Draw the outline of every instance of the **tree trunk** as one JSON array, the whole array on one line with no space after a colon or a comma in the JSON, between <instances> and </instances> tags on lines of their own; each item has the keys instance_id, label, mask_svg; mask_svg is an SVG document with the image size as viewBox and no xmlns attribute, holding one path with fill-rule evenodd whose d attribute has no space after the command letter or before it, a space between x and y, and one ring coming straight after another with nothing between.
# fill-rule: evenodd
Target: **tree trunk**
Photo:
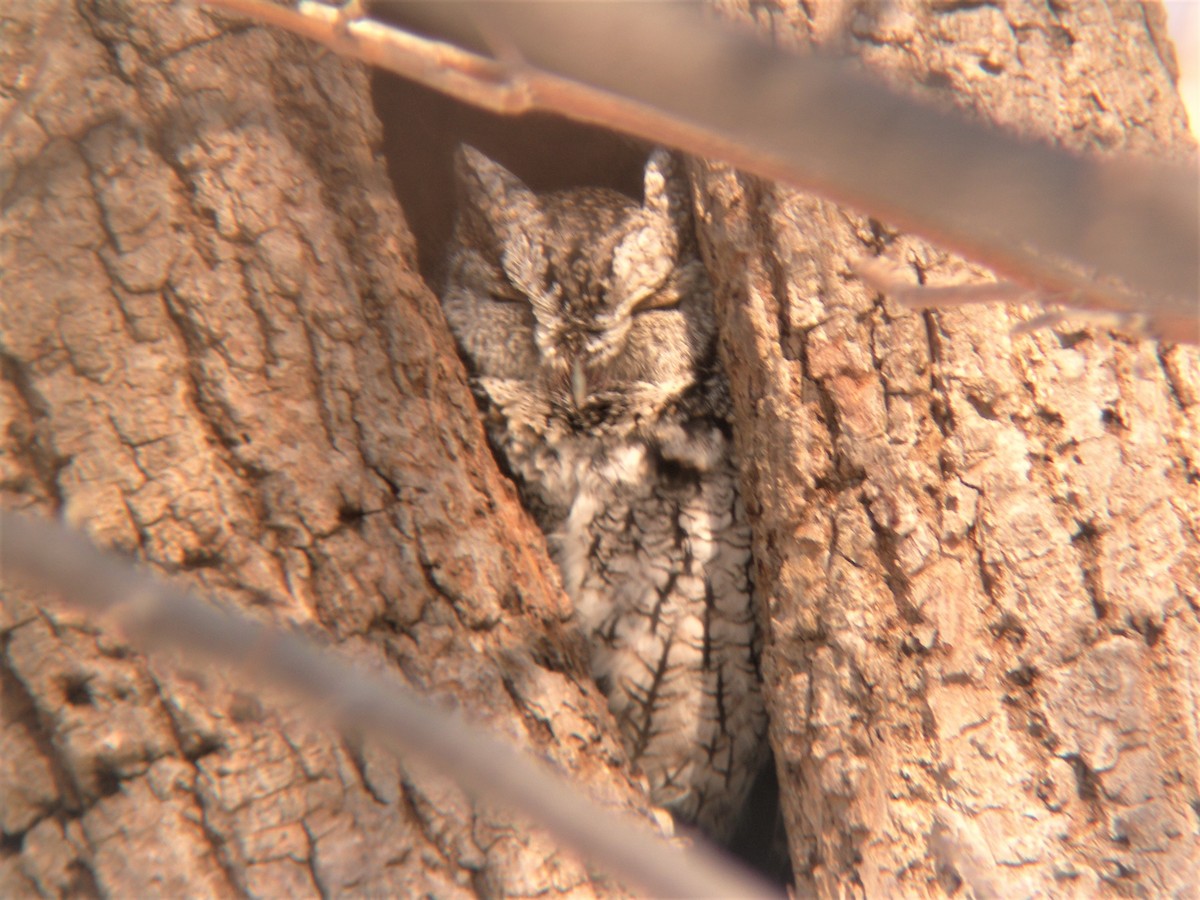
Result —
<instances>
[{"instance_id":1,"label":"tree trunk","mask_svg":"<svg viewBox=\"0 0 1200 900\"><path fill-rule=\"evenodd\" d=\"M86 1L76 4L17 3L4 9L6 90L26 86L39 52L50 55L39 94L5 137L3 252L3 484L5 505L57 514L169 575L210 588L271 620L329 636L341 654L392 671L561 767L612 806L645 812L642 790L630 779L603 700L587 678L580 649L564 624L570 611L541 537L492 459L436 298L415 274L415 251L383 169L365 70L270 29L219 24L190 5ZM447 779L412 768L371 743L345 741L330 727L259 701L257 689L144 658L87 622L36 608L37 595L8 583L0 613L0 896L409 896L607 894L615 890L508 811L474 805Z\"/></svg>"},{"instance_id":2,"label":"tree trunk","mask_svg":"<svg viewBox=\"0 0 1200 900\"><path fill-rule=\"evenodd\" d=\"M755 529L756 586L768 628L763 673L798 885L822 895L1191 896L1200 877L1200 468L1200 357L1194 349L1111 336L1075 322L1016 338L1009 332L1038 311L983 307L916 312L881 298L849 274L849 262L878 254L911 268L911 280L934 285L988 280L988 273L851 210L708 163L694 167L708 265L721 286L724 352L732 382L743 487ZM831 39L903 89L1081 150L1180 155L1194 148L1174 87L1174 59L1159 4L940 4L904 1L861 5L837 19L838 4L784 4L757 23L802 41Z\"/></svg>"},{"instance_id":3,"label":"tree trunk","mask_svg":"<svg viewBox=\"0 0 1200 900\"><path fill-rule=\"evenodd\" d=\"M11 55L0 71L7 93L26 88L40 52L49 54L39 93L4 137L2 444L3 504L57 513L170 576L213 589L268 619L326 635L341 654L393 671L558 765L605 803L645 814L645 800L586 669L545 544L492 459L436 300L416 274L415 251L384 174L363 71L271 30L225 25L187 6L118 0L47 6L24 0L0 13ZM932 284L986 277L980 270L862 216L708 163L693 168L709 264L720 285L746 501L755 521L756 581L769 637L763 663L799 887L825 895L1184 893L1197 876L1200 823L1200 577L1200 363L1195 352L1070 326L1011 338L1024 313L990 308L914 313L880 299L847 274L847 261L881 251ZM616 891L509 812L470 802L450 781L259 698L257 689L140 656L91 623L36 608L30 588L5 583L0 631L0 895L517 895ZM755 6L778 37L838 41L899 84L1073 146L1164 153L1187 148L1159 6L1092 2L1077 9L900 2L841 13L841 3Z\"/></svg>"}]
</instances>

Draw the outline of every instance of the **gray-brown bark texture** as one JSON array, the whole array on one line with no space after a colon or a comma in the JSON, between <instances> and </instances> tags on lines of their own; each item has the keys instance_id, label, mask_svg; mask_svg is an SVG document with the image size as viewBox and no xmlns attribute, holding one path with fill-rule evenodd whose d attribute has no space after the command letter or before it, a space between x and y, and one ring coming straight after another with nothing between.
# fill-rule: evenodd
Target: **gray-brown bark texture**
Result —
<instances>
[{"instance_id":1,"label":"gray-brown bark texture","mask_svg":"<svg viewBox=\"0 0 1200 900\"><path fill-rule=\"evenodd\" d=\"M328 635L331 646L447 699L560 766L595 795L618 807L642 807L601 700L587 683L544 543L491 460L436 300L414 274L414 252L381 168L364 73L314 48L264 29L226 26L183 6L115 0L44 6L27 0L5 6L0 84L14 97L35 68L33 36L53 23L39 96L4 139L0 481L5 505L55 512L174 577L217 590L266 618ZM757 586L769 635L763 663L799 885L827 896L1188 894L1200 863L1200 620L1198 616L1200 365L1195 352L1068 326L1014 339L1008 330L1027 313L990 308L910 313L870 293L848 273L848 261L880 251L933 285L985 277L978 269L850 211L707 164L693 168L709 265L721 286L745 497L755 521ZM0 895L231 896L546 894L613 890L510 813L472 804L450 783L258 697L258 688L144 659L97 626L37 609L28 588L6 583L0 628ZM753 5L779 38L834 40L900 85L1074 147L1170 154L1187 145L1159 9L1131 3L900 3Z\"/></svg>"},{"instance_id":2,"label":"gray-brown bark texture","mask_svg":"<svg viewBox=\"0 0 1200 900\"><path fill-rule=\"evenodd\" d=\"M987 280L979 269L852 211L706 163L694 169L708 264L719 282L744 490L754 527L757 587L768 629L763 672L798 883L824 896L1195 896L1200 879L1200 459L1200 362L1195 350L1109 336L1076 324L1012 338L1011 328L1036 313L992 307L912 312L874 294L849 274L849 261L878 254L909 267L913 283L944 284ZM833 43L904 89L1074 148L1172 156L1192 147L1174 88L1174 60L1159 6L1130 3L786 3L756 17L776 35Z\"/></svg>"},{"instance_id":3,"label":"gray-brown bark texture","mask_svg":"<svg viewBox=\"0 0 1200 900\"><path fill-rule=\"evenodd\" d=\"M569 612L540 536L491 458L436 298L415 274L413 246L382 167L365 72L311 45L264 28L223 25L188 5L86 1L75 4L17 2L0 11L5 50L0 77L10 98L26 86L38 52L50 53L38 96L6 136L3 151L2 475L4 505L56 513L173 577L215 590L267 619L325 635L342 654L391 671L555 763L611 806L645 810L599 695L590 684L564 621ZM258 687L145 659L94 625L37 608L31 589L8 583L0 617L0 896L226 897L547 895L614 890L510 812L472 804L453 784L360 741L344 741L329 725L260 700Z\"/></svg>"}]
</instances>

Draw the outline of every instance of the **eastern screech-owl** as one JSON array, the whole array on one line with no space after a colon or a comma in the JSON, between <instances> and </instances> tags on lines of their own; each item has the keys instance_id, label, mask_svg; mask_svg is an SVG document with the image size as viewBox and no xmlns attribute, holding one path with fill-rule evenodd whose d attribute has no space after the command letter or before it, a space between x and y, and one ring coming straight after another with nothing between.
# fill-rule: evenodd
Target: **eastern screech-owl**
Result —
<instances>
[{"instance_id":1,"label":"eastern screech-owl","mask_svg":"<svg viewBox=\"0 0 1200 900\"><path fill-rule=\"evenodd\" d=\"M726 419L727 391L716 357L712 289L697 253L686 181L667 152L655 151L646 164L642 205L613 191L588 188L536 195L509 171L466 145L456 159L461 205L449 253L444 308L485 406L490 439L519 481L523 499L542 527L589 642L592 674L607 697L632 760L649 779L654 801L720 839L730 832L763 756L765 723L757 670L756 627L750 604L748 527L737 495Z\"/></svg>"}]
</instances>

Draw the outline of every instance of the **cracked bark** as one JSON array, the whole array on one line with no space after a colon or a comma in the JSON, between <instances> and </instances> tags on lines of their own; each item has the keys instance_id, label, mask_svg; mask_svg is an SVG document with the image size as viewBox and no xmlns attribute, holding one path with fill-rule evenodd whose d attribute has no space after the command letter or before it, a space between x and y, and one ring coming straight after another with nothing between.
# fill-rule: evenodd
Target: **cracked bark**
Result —
<instances>
[{"instance_id":1,"label":"cracked bark","mask_svg":"<svg viewBox=\"0 0 1200 900\"><path fill-rule=\"evenodd\" d=\"M915 281L938 284L987 280L987 272L850 210L704 162L693 167L707 262L720 283L723 349L731 375L743 485L755 530L756 587L768 629L764 674L792 853L800 884L823 896L997 896L1192 895L1200 868L1200 593L1199 355L1192 349L1122 339L1072 323L1026 337L1009 337L1012 327L1037 312L992 306L923 312L904 309L871 293L849 274L849 260L878 252L909 265ZM1158 4L936 4L904 0L889 4L722 4L782 40L834 44L905 90L1083 150L1178 155L1194 148L1174 88L1174 60Z\"/></svg>"},{"instance_id":2,"label":"cracked bark","mask_svg":"<svg viewBox=\"0 0 1200 900\"><path fill-rule=\"evenodd\" d=\"M338 653L387 668L565 769L607 804L645 815L645 807L566 622L569 611L540 537L491 459L436 300L416 275L414 248L381 164L366 74L317 48L264 29L226 26L192 7L121 1L49 5L28 1L5 6L5 90L22 86L49 16L60 17L44 49L53 56L38 97L5 138L0 485L5 505L61 514L102 542L284 624L327 635ZM85 620L36 608L30 587L5 582L0 624L0 892L4 896L346 896L585 895L616 890L510 812L471 801L441 776L396 758L370 741L349 742L255 687L145 658Z\"/></svg>"},{"instance_id":3,"label":"cracked bark","mask_svg":"<svg viewBox=\"0 0 1200 900\"><path fill-rule=\"evenodd\" d=\"M1168 893L1186 890L1197 869L1200 793L1197 438L1200 368L1195 351L1113 338L1081 327L1008 338L1023 314L998 308L912 313L871 295L847 274L847 259L882 249L931 283L986 276L974 267L845 209L706 164L694 169L709 263L720 283L747 503L755 518L756 579L770 638L764 656L774 744L800 883L823 895ZM164 4L87 0L63 7L41 96L5 139L0 484L6 505L60 512L106 543L282 622L328 634L340 652L396 671L555 762L609 804L643 810L602 704L584 677L552 566L486 447L436 302L415 274L415 252L377 158L378 138L363 74L316 49L258 28L221 27L200 12ZM27 589L6 583L0 624L0 895L586 894L613 890L506 812L475 804L451 784L366 742L349 742L241 684L147 660L88 623L34 609ZM755 6L778 40L835 40L902 86L1077 147L1170 153L1187 147L1158 6L900 3ZM1 14L14 53L0 68L5 87L19 84L46 8L27 0Z\"/></svg>"}]
</instances>

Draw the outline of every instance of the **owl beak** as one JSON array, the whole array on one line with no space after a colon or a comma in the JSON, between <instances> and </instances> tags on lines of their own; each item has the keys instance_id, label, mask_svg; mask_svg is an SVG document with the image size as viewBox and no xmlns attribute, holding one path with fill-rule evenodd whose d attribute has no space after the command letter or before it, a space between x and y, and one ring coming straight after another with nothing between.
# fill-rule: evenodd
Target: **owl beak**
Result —
<instances>
[{"instance_id":1,"label":"owl beak","mask_svg":"<svg viewBox=\"0 0 1200 900\"><path fill-rule=\"evenodd\" d=\"M576 359L573 364L571 372L571 391L576 409L582 409L586 403L587 395L587 382L582 360Z\"/></svg>"}]
</instances>

